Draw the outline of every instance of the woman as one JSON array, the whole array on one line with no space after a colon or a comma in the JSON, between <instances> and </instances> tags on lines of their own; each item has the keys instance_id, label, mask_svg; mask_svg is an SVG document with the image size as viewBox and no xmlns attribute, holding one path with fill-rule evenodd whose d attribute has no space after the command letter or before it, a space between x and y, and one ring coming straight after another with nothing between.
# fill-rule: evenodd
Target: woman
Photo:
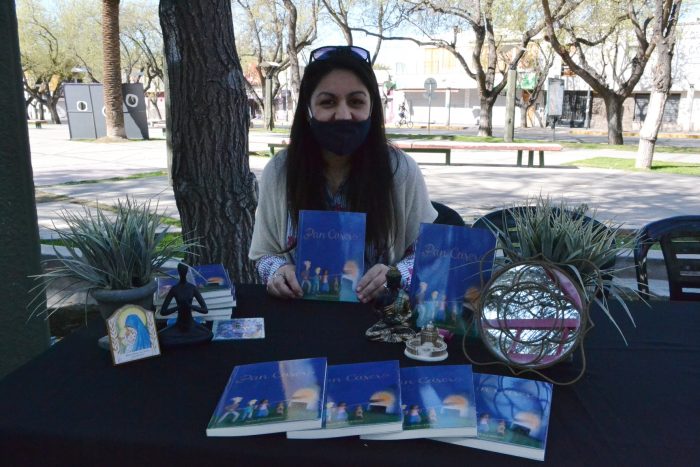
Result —
<instances>
[{"instance_id":1,"label":"woman","mask_svg":"<svg viewBox=\"0 0 700 467\"><path fill-rule=\"evenodd\" d=\"M433 222L437 214L430 203L425 183L416 163L402 152L388 144L384 131L381 99L368 50L350 46L330 46L314 50L301 83L298 103L291 130L289 147L268 163L262 175L260 196L249 257L257 262L257 269L270 294L282 298L302 297L303 292L295 275L293 250L296 244L297 221L300 210L342 210L366 213L365 273L358 283L355 292L359 300L365 303L377 296L382 290L389 264L396 264L402 274L404 283L408 284L413 263L412 245L417 239L420 222Z\"/></svg>"}]
</instances>

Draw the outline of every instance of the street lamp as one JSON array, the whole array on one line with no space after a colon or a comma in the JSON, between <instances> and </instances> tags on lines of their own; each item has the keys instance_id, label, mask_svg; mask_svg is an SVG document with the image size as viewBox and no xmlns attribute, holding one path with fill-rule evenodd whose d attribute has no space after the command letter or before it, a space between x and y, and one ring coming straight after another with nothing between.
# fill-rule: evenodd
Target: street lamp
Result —
<instances>
[{"instance_id":1,"label":"street lamp","mask_svg":"<svg viewBox=\"0 0 700 467\"><path fill-rule=\"evenodd\" d=\"M276 62L265 61L260 63L260 67L262 68L265 79L265 96L264 111L265 127L268 131L273 129L272 96L272 79L274 76L274 71L282 65Z\"/></svg>"}]
</instances>

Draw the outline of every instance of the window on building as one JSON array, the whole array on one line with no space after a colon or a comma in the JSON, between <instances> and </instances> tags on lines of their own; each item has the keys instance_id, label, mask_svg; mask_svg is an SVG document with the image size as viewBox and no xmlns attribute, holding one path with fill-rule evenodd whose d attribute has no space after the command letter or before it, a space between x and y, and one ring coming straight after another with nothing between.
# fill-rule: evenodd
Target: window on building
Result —
<instances>
[{"instance_id":1,"label":"window on building","mask_svg":"<svg viewBox=\"0 0 700 467\"><path fill-rule=\"evenodd\" d=\"M662 123L676 123L678 119L680 100L680 94L670 94L667 99L664 109L662 120ZM645 120L647 114L650 96L647 92L642 94L636 94L634 97L634 113L633 120L641 122Z\"/></svg>"}]
</instances>

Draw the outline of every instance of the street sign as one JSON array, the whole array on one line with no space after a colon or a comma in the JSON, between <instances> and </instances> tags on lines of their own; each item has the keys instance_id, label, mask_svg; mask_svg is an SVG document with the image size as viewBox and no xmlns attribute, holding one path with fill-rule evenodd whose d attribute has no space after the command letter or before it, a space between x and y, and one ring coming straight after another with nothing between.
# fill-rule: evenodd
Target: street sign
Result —
<instances>
[{"instance_id":1,"label":"street sign","mask_svg":"<svg viewBox=\"0 0 700 467\"><path fill-rule=\"evenodd\" d=\"M424 83L424 87L428 95L432 95L432 94L437 87L437 83L435 79L433 78L427 78Z\"/></svg>"},{"instance_id":2,"label":"street sign","mask_svg":"<svg viewBox=\"0 0 700 467\"><path fill-rule=\"evenodd\" d=\"M564 80L557 78L549 78L548 81L547 100L546 107L548 117L558 117L562 116L564 95Z\"/></svg>"}]
</instances>

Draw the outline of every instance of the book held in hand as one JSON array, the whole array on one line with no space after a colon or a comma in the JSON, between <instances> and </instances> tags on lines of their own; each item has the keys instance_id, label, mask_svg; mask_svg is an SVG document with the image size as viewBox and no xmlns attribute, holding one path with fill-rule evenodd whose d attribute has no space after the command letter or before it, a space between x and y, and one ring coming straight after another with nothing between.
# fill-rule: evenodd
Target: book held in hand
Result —
<instances>
[{"instance_id":1,"label":"book held in hand","mask_svg":"<svg viewBox=\"0 0 700 467\"><path fill-rule=\"evenodd\" d=\"M465 334L466 326L463 314L465 302L468 305L473 294L477 296L482 287L490 279L496 242L496 235L486 229L422 223L420 227L419 236L416 244L414 265L411 282L410 296L412 308L415 312L416 326L422 328L432 321L437 327L446 329L452 333Z\"/></svg>"},{"instance_id":2,"label":"book held in hand","mask_svg":"<svg viewBox=\"0 0 700 467\"><path fill-rule=\"evenodd\" d=\"M551 407L553 388L550 383L513 377L474 373L477 416L477 438L436 438L440 441L542 461L544 460Z\"/></svg>"},{"instance_id":3,"label":"book held in hand","mask_svg":"<svg viewBox=\"0 0 700 467\"><path fill-rule=\"evenodd\" d=\"M323 400L327 365L325 357L266 362L236 366L233 371L206 429L207 436L246 436L316 428L321 428L321 404Z\"/></svg>"},{"instance_id":4,"label":"book held in hand","mask_svg":"<svg viewBox=\"0 0 700 467\"><path fill-rule=\"evenodd\" d=\"M329 438L395 431L400 430L402 422L400 374L398 360L371 362L328 366L326 393L323 406L323 424L321 429L298 431L291 430L286 433L289 439L306 439Z\"/></svg>"},{"instance_id":5,"label":"book held in hand","mask_svg":"<svg viewBox=\"0 0 700 467\"><path fill-rule=\"evenodd\" d=\"M299 215L299 221L296 254L296 271L297 279L304 293L303 299L357 302L356 287L364 272L364 260L366 215L361 213L334 211L320 211L302 210Z\"/></svg>"},{"instance_id":6,"label":"book held in hand","mask_svg":"<svg viewBox=\"0 0 700 467\"><path fill-rule=\"evenodd\" d=\"M472 369L471 365L445 365L441 366L401 367L402 408L404 413L403 430L399 432L365 435L361 438L372 440L393 440L438 437L463 437L476 436L476 412Z\"/></svg>"}]
</instances>

